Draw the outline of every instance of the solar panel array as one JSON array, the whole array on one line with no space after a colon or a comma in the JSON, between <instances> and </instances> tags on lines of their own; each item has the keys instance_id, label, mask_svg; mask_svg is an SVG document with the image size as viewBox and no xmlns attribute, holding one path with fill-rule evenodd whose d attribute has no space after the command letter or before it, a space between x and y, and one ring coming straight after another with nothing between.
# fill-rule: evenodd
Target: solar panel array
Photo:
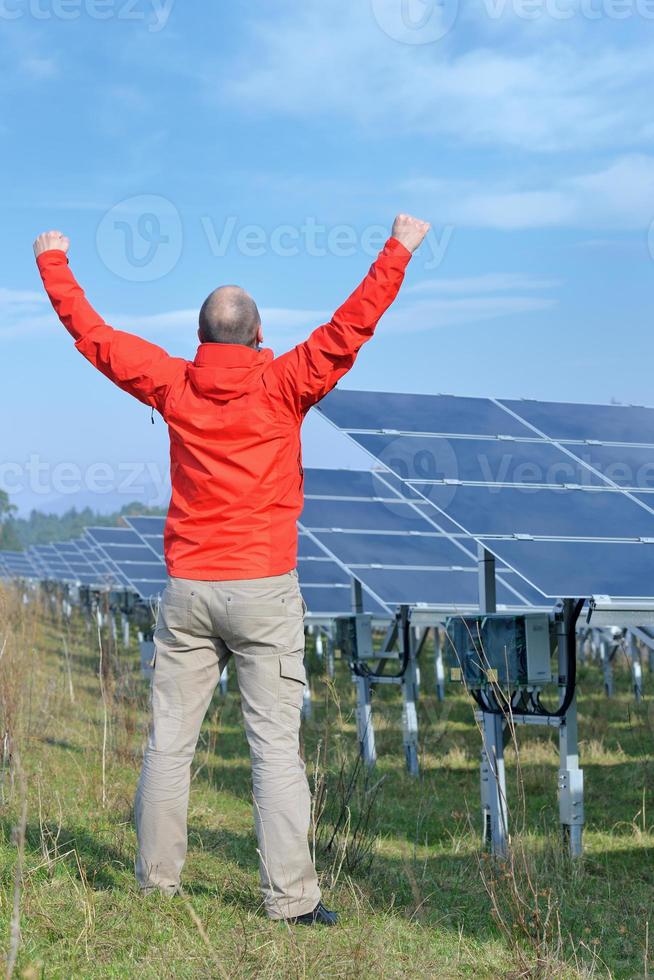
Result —
<instances>
[{"instance_id":1,"label":"solar panel array","mask_svg":"<svg viewBox=\"0 0 654 980\"><path fill-rule=\"evenodd\" d=\"M462 532L481 543L546 598L559 598L603 594L618 598L651 598L654 591L654 410L629 406L596 406L538 402L335 390L321 402L318 410L401 480L405 493L413 492L430 505L435 519L447 531Z\"/></svg>"},{"instance_id":2,"label":"solar panel array","mask_svg":"<svg viewBox=\"0 0 654 980\"><path fill-rule=\"evenodd\" d=\"M29 578L82 584L101 589L126 590L135 594L144 601L155 599L162 594L168 579L164 558L164 534L165 518L154 516L132 516L124 518L128 527L91 527L86 529L83 537L77 540L30 548L27 552L0 552L0 575L13 578ZM317 619L330 619L352 609L352 579L343 566L335 561L308 536L300 530L298 542L298 574L303 595L310 615ZM386 616L388 611L367 594L364 603L365 610L374 614ZM347 471L342 479L349 479Z\"/></svg>"},{"instance_id":3,"label":"solar panel array","mask_svg":"<svg viewBox=\"0 0 654 980\"><path fill-rule=\"evenodd\" d=\"M298 525L317 549L332 560L346 580L359 579L368 597L377 605L371 611L391 613L398 603L433 607L443 612L478 608L478 576L476 544L472 538L438 514L430 504L390 473L320 469L306 469L305 474L305 506ZM499 566L497 604L505 608L547 604L509 568Z\"/></svg>"},{"instance_id":4,"label":"solar panel array","mask_svg":"<svg viewBox=\"0 0 654 980\"><path fill-rule=\"evenodd\" d=\"M400 602L452 610L477 606L477 545L481 543L499 559L498 604L505 607L542 605L551 599L602 594L617 598L651 598L654 591L654 409L607 405L586 405L336 390L324 399L318 409L384 466L383 472L307 470L305 474L306 503L300 522L298 566L303 592L312 613L330 615L350 610L352 576L363 582L368 611L387 614ZM167 578L163 557L163 517L131 517L126 528L89 528L81 539L0 554L0 574L26 578L47 578L108 588L129 589L146 601L162 593Z\"/></svg>"}]
</instances>

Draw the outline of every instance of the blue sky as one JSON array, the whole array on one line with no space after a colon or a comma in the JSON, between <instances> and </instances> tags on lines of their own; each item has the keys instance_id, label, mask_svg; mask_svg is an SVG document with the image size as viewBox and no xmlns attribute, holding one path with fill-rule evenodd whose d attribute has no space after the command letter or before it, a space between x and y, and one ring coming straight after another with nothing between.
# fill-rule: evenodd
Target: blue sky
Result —
<instances>
[{"instance_id":1,"label":"blue sky","mask_svg":"<svg viewBox=\"0 0 654 980\"><path fill-rule=\"evenodd\" d=\"M2 223L0 289L0 356L3 429L0 480L21 510L90 503L104 510L137 497L165 504L166 433L163 423L99 376L84 362L42 298L30 250L38 231L60 227L72 239L71 264L92 301L111 323L153 339L177 355L194 356L196 309L213 286L236 281L253 293L262 310L267 344L281 353L330 314L362 277L396 211L408 211L432 221L431 239L411 264L404 291L345 384L360 388L652 404L654 200L654 2L650 0L483 0L457 7L454 0L350 0L193 4L164 0L0 0ZM304 458L309 465L355 464L362 459L317 421L308 422Z\"/></svg>"}]
</instances>

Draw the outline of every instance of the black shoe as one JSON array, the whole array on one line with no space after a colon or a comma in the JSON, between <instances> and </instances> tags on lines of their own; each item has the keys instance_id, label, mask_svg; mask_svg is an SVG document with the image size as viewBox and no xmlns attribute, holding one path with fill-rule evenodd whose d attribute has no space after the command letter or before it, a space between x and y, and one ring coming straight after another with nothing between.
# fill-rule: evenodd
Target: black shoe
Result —
<instances>
[{"instance_id":1,"label":"black shoe","mask_svg":"<svg viewBox=\"0 0 654 980\"><path fill-rule=\"evenodd\" d=\"M301 925L312 926L316 925L333 926L337 925L338 920L337 913L329 911L320 901L313 911L302 915L288 918L284 921L292 925Z\"/></svg>"}]
</instances>

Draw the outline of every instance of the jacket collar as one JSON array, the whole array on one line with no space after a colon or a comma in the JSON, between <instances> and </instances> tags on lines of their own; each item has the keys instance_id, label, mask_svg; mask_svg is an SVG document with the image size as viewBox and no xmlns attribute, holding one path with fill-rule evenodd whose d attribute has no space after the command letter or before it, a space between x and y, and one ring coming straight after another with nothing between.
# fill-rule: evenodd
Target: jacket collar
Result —
<instances>
[{"instance_id":1,"label":"jacket collar","mask_svg":"<svg viewBox=\"0 0 654 980\"><path fill-rule=\"evenodd\" d=\"M245 367L254 366L258 363L265 364L273 359L273 351L267 348L255 349L239 344L203 343L198 346L195 358L193 362L196 367Z\"/></svg>"}]
</instances>

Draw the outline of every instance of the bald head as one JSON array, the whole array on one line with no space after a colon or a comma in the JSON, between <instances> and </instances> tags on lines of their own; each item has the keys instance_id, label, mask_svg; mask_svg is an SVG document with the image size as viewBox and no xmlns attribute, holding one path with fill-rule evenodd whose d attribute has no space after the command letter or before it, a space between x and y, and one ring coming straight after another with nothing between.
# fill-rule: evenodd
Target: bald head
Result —
<instances>
[{"instance_id":1,"label":"bald head","mask_svg":"<svg viewBox=\"0 0 654 980\"><path fill-rule=\"evenodd\" d=\"M247 292L238 286L229 285L216 288L207 298L202 305L199 316L199 338L202 343L217 343L240 344L255 348L261 323L259 312L255 302Z\"/></svg>"}]
</instances>

